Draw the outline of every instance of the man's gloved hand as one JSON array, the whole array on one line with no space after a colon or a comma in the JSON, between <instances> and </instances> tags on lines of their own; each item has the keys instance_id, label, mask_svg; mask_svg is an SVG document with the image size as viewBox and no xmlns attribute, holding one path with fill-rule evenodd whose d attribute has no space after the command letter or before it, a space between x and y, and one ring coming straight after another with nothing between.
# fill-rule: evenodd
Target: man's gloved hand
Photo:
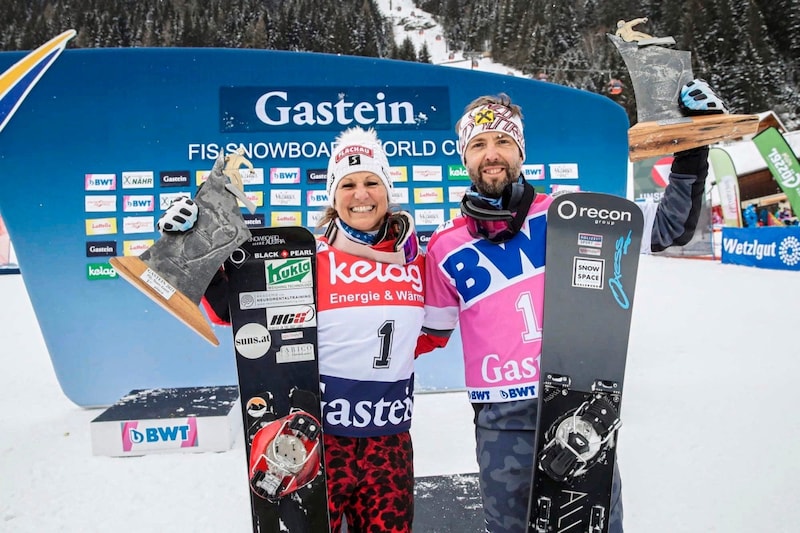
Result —
<instances>
[{"instance_id":1,"label":"man's gloved hand","mask_svg":"<svg viewBox=\"0 0 800 533\"><path fill-rule=\"evenodd\" d=\"M698 115L727 113L726 107L723 101L711 88L706 81L700 79L696 79L691 81L682 87L679 98L679 104L685 115Z\"/></svg>"},{"instance_id":2,"label":"man's gloved hand","mask_svg":"<svg viewBox=\"0 0 800 533\"><path fill-rule=\"evenodd\" d=\"M158 229L162 232L185 232L192 229L197 220L199 210L197 205L188 196L181 196L174 200L164 214L158 221Z\"/></svg>"}]
</instances>

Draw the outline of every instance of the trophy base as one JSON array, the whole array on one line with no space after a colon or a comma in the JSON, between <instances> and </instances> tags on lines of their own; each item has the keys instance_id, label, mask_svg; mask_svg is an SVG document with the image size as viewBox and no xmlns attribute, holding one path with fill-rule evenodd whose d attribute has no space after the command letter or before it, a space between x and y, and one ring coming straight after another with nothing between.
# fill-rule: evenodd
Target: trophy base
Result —
<instances>
[{"instance_id":1,"label":"trophy base","mask_svg":"<svg viewBox=\"0 0 800 533\"><path fill-rule=\"evenodd\" d=\"M203 315L198 306L182 293L173 287L138 257L131 256L111 257L110 262L120 276L153 300L213 345L219 347L219 342L210 325Z\"/></svg>"},{"instance_id":2,"label":"trophy base","mask_svg":"<svg viewBox=\"0 0 800 533\"><path fill-rule=\"evenodd\" d=\"M681 118L673 120L642 122L638 123L629 129L629 157L632 162L712 144L723 140L736 139L757 133L759 122L758 115L717 114Z\"/></svg>"}]
</instances>

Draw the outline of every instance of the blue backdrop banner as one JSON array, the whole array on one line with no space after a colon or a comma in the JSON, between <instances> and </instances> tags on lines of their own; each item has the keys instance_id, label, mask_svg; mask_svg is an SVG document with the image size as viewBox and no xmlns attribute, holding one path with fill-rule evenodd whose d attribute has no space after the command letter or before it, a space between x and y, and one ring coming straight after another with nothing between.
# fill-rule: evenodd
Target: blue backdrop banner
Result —
<instances>
[{"instance_id":1,"label":"blue backdrop banner","mask_svg":"<svg viewBox=\"0 0 800 533\"><path fill-rule=\"evenodd\" d=\"M505 92L524 108L527 148L524 174L539 191L569 188L626 195L628 120L622 108L603 96L530 79L407 62L308 53L221 49L67 49L36 85L0 134L0 205L38 321L61 386L70 399L81 406L109 405L131 389L232 384L236 379L231 334L219 327L220 349L209 344L116 275L107 260L115 255L138 255L158 238L155 223L177 193L193 194L219 156L240 149L253 168L241 168L245 191L258 210L247 218L250 225L315 225L326 204L325 170L335 136L350 125L374 127L385 144L395 183L394 200L412 212L425 238L440 223L458 213L458 203L469 181L457 152L454 125L469 102L480 95ZM463 387L459 341L420 360L417 371L419 390ZM0 70L5 70L25 55L20 52L0 52Z\"/></svg>"}]
</instances>

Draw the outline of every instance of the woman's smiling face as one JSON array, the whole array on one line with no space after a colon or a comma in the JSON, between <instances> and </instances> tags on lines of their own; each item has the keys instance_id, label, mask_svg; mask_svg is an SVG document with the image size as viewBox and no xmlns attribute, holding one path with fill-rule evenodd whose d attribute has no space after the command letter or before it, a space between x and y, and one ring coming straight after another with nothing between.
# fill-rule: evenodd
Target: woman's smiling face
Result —
<instances>
[{"instance_id":1,"label":"woman's smiling face","mask_svg":"<svg viewBox=\"0 0 800 533\"><path fill-rule=\"evenodd\" d=\"M372 172L362 171L349 174L340 180L334 195L334 206L338 215L345 224L360 231L373 231L378 229L383 222L388 211L388 192L382 180Z\"/></svg>"}]
</instances>

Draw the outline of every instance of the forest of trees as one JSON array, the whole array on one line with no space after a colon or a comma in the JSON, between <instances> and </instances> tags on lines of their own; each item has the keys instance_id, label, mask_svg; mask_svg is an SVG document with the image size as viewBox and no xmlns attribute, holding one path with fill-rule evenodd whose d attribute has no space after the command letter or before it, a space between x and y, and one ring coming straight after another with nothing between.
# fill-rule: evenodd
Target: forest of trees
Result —
<instances>
[{"instance_id":1,"label":"forest of trees","mask_svg":"<svg viewBox=\"0 0 800 533\"><path fill-rule=\"evenodd\" d=\"M316 0L3 0L1 9L5 22L0 31L0 50L32 49L64 30L71 28L79 33L70 43L71 47L85 48L106 47L220 47L309 51L377 57L390 57L395 47L390 28L373 1L355 0L320 1Z\"/></svg>"},{"instance_id":2,"label":"forest of trees","mask_svg":"<svg viewBox=\"0 0 800 533\"><path fill-rule=\"evenodd\" d=\"M789 124L800 125L800 0L586 0L555 2L548 0L418 0L418 5L424 10L437 15L445 30L446 37L458 47L477 50L489 49L494 60L518 68L530 76L542 72L551 81L595 92L603 92L611 79L619 79L630 88L630 82L620 56L607 39L606 33L613 33L618 20L648 17L648 23L636 28L656 37L672 36L676 42L675 49L692 51L694 76L704 78L717 88L733 111L741 113L753 113L773 109ZM630 90L615 98L631 112Z\"/></svg>"},{"instance_id":3,"label":"forest of trees","mask_svg":"<svg viewBox=\"0 0 800 533\"><path fill-rule=\"evenodd\" d=\"M792 130L800 124L800 0L575 0L556 2L549 0L416 0L416 5L437 17L452 48L490 53L495 61L518 69L532 77L544 74L549 81L607 95L608 81L617 80L630 87L623 61L605 35L614 31L617 20L647 16L649 21L638 29L654 36L674 36L677 49L692 51L694 74L707 80L722 93L733 112L746 113L775 110ZM2 12L5 23L0 30L0 50L29 50L68 28L79 31L70 47L146 47L155 46L255 48L323 52L430 62L427 49L417 50L408 38L396 44L392 28L372 0L50 0L3 0ZM632 90L611 96L635 116Z\"/></svg>"}]
</instances>

